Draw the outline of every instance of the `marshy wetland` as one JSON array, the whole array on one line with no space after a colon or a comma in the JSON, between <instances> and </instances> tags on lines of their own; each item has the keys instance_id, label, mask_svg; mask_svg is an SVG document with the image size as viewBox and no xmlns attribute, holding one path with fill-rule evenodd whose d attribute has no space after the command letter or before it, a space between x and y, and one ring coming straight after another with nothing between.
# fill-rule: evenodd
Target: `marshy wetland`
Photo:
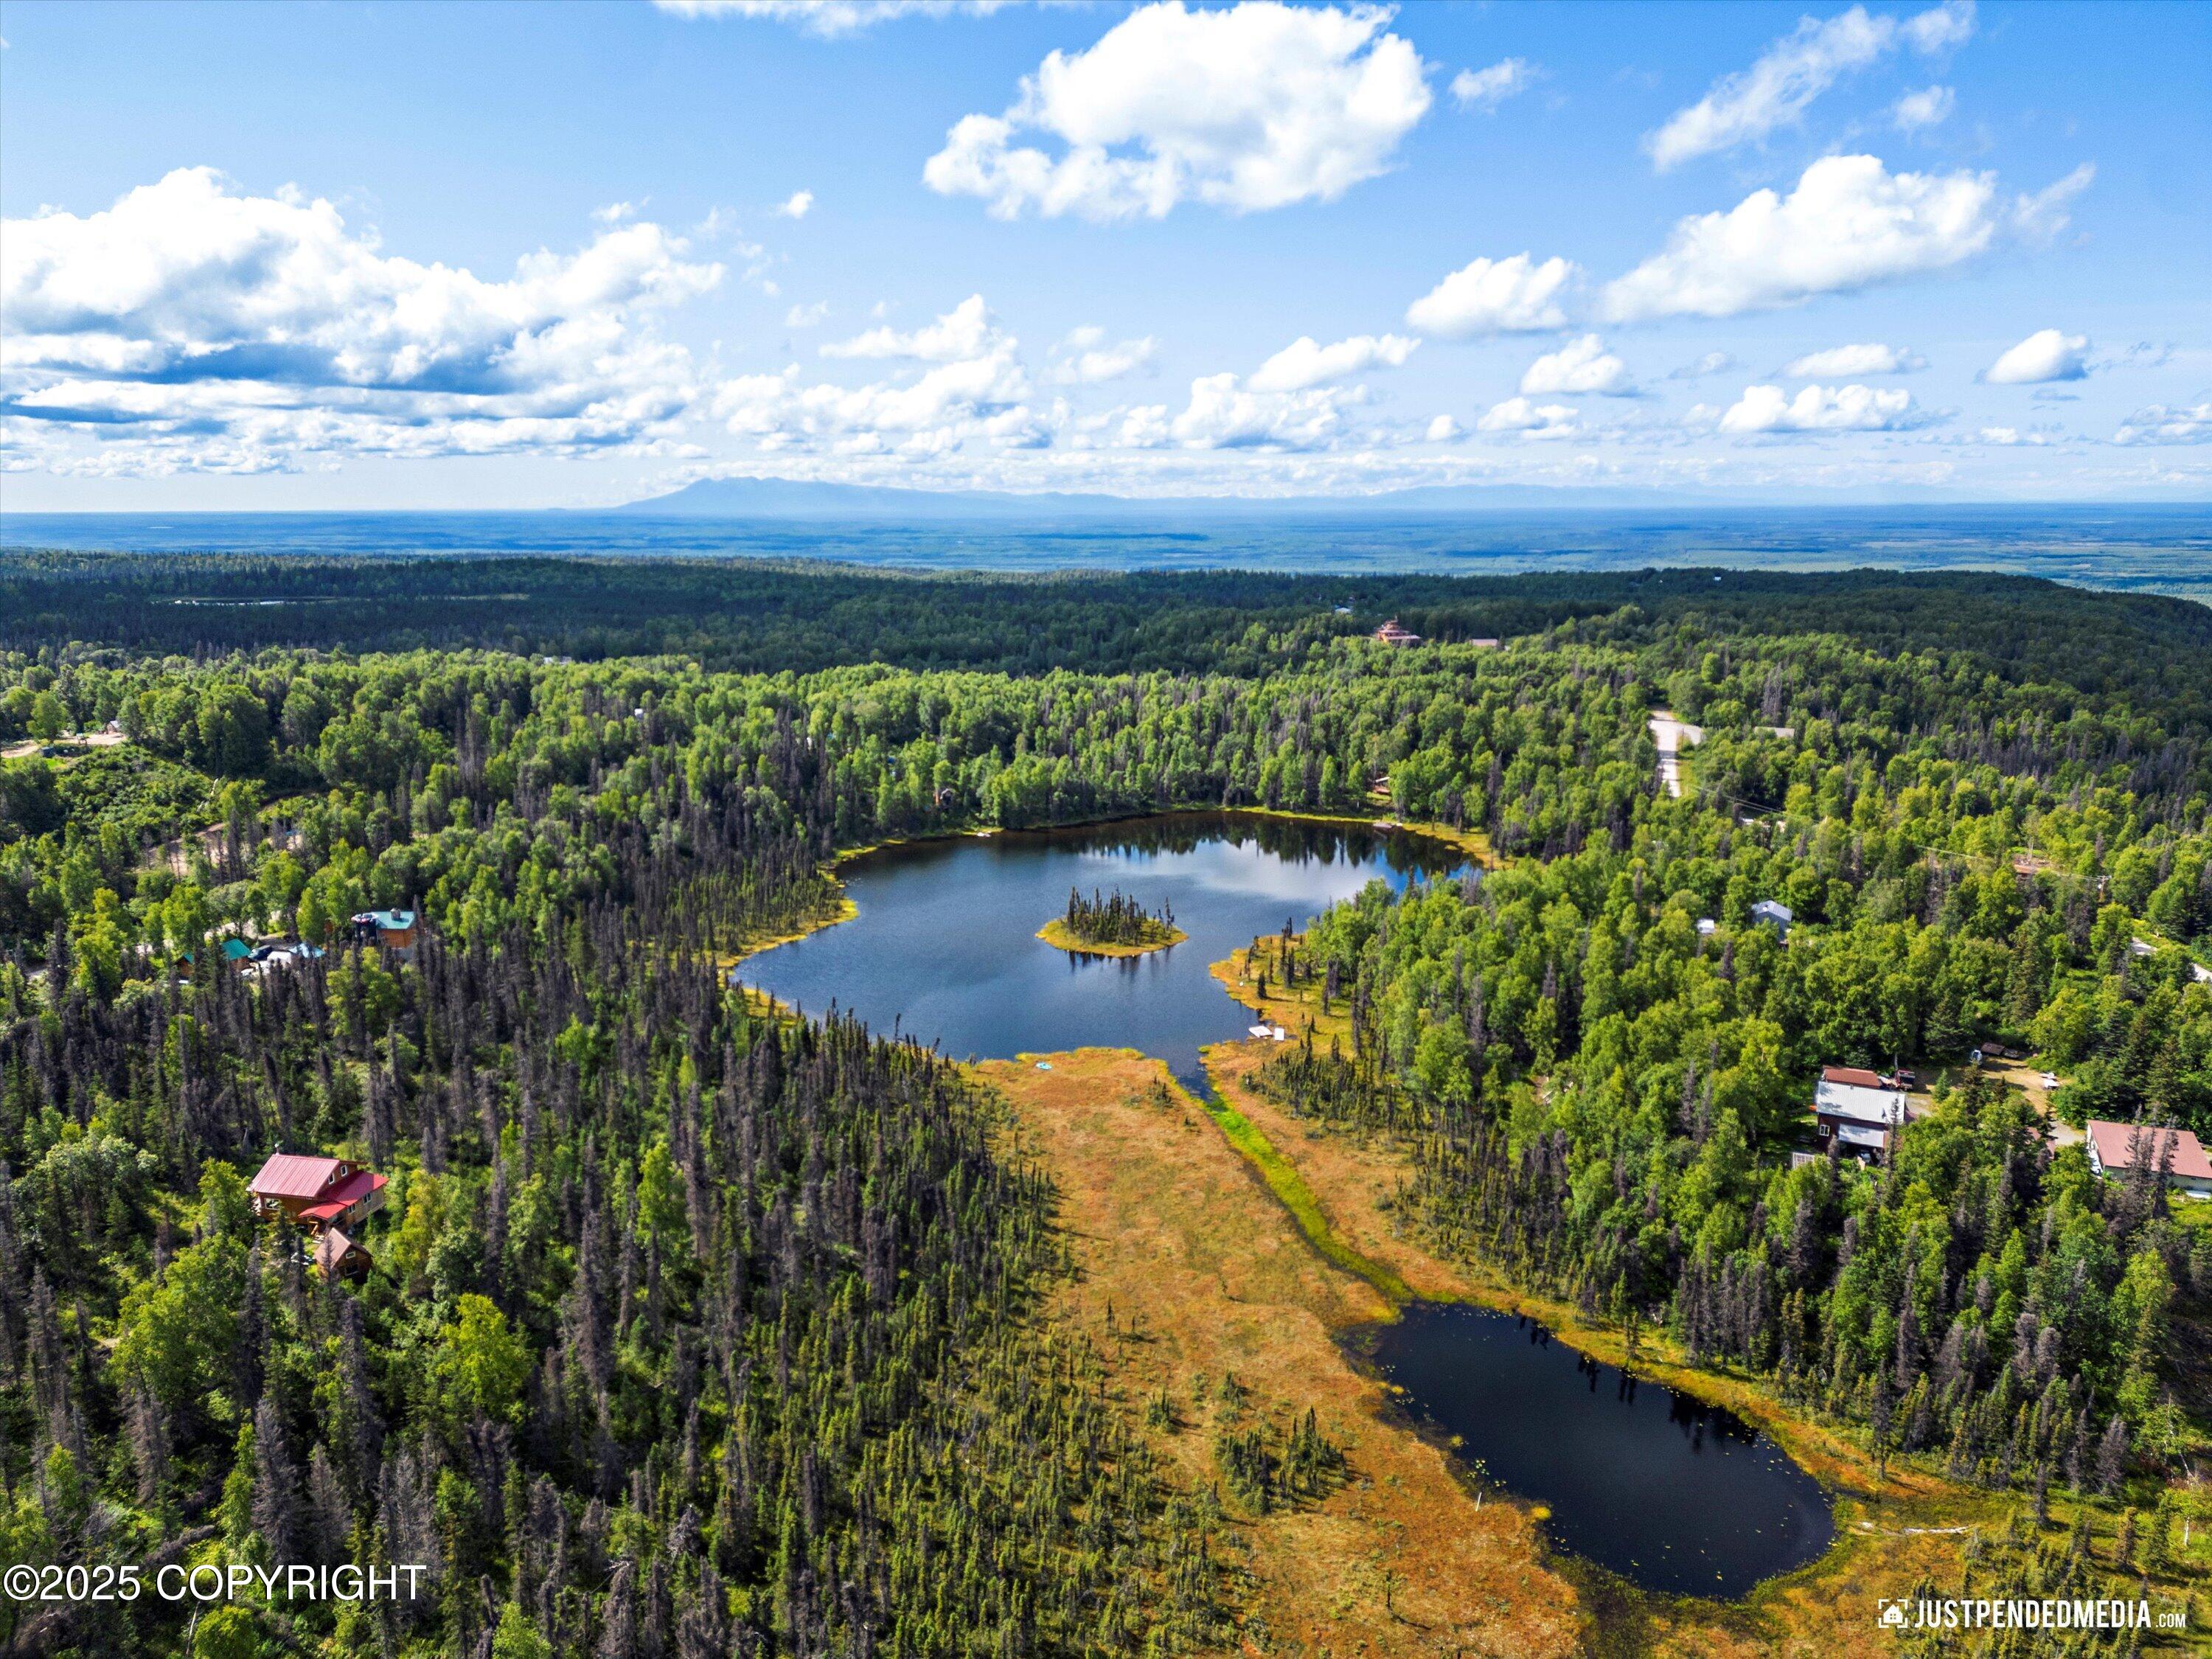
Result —
<instances>
[{"instance_id":1,"label":"marshy wetland","mask_svg":"<svg viewBox=\"0 0 2212 1659\"><path fill-rule=\"evenodd\" d=\"M841 866L851 919L748 958L737 971L742 983L813 1013L837 1007L957 1056L1000 1062L987 1068L1021 1099L1035 1073L1083 1064L1076 1051L1135 1050L1159 1059L1272 1190L1323 1261L1368 1281L1322 1314L1349 1365L1379 1379L1403 1434L1408 1419L1446 1449L1457 1480L1470 1493L1522 1499L1551 1545L1652 1593L1731 1598L1818 1558L1834 1535L1828 1497L1768 1434L1730 1412L1583 1357L1534 1323L1455 1300L1431 1300L1333 1236L1323 1198L1306 1189L1257 1127L1218 1095L1205 1051L1245 1036L1252 1015L1212 969L1260 934L1295 927L1376 879L1395 887L1463 873L1464 854L1425 836L1353 823L1189 812L1070 830L1006 833L884 848ZM1064 903L1070 888L1111 890L1171 912L1186 939L1139 957L1073 954L1036 937L1036 919Z\"/></svg>"}]
</instances>

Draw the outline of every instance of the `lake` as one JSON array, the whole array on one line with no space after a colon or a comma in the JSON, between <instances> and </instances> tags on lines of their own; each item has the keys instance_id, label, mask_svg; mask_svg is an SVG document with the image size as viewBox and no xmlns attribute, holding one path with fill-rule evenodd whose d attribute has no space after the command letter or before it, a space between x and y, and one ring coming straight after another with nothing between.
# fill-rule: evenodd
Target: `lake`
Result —
<instances>
[{"instance_id":1,"label":"lake","mask_svg":"<svg viewBox=\"0 0 2212 1659\"><path fill-rule=\"evenodd\" d=\"M816 1015L835 1004L880 1031L913 1036L956 1058L1001 1058L1089 1046L1133 1047L1166 1060L1177 1077L1203 1091L1202 1047L1244 1035L1256 1016L1233 1001L1208 969L1258 935L1297 926L1378 878L1401 890L1413 878L1449 875L1465 867L1459 851L1425 837L1357 825L1231 813L1182 813L1070 830L1018 831L893 847L848 861L838 873L858 912L851 920L746 959L735 972L738 980ZM1071 955L1034 937L1039 927L1063 915L1071 887L1087 894L1119 889L1154 911L1168 906L1187 940L1141 957L1117 958Z\"/></svg>"},{"instance_id":2,"label":"lake","mask_svg":"<svg viewBox=\"0 0 2212 1659\"><path fill-rule=\"evenodd\" d=\"M744 960L733 976L814 1015L835 1006L963 1058L1042 1054L1085 1046L1133 1047L1161 1058L1196 1092L1210 1092L1199 1054L1208 1043L1243 1036L1255 1018L1211 977L1210 966L1289 921L1295 927L1377 878L1395 887L1464 871L1459 852L1427 838L1359 825L1230 813L1182 813L1088 828L918 842L867 854L840 867L854 918ZM1553 1540L1648 1589L1729 1598L1820 1554L1834 1530L1826 1496L1771 1441L1731 1414L1588 1360L1534 1325L1469 1306L1413 1303L1397 1322L1347 1334L1355 1352L1406 1390L1405 1404L1518 1497L1551 1505ZM1170 908L1187 940L1136 958L1072 956L1033 936L1063 913L1070 890L1126 892L1151 909Z\"/></svg>"},{"instance_id":3,"label":"lake","mask_svg":"<svg viewBox=\"0 0 2212 1659\"><path fill-rule=\"evenodd\" d=\"M1455 1452L1513 1493L1549 1506L1548 1534L1557 1545L1652 1591L1736 1599L1765 1578L1809 1564L1826 1549L1835 1533L1830 1504L1820 1485L1769 1437L1732 1413L1585 1357L1534 1322L1462 1304L1413 1303L1397 1322L1347 1333L1347 1345L1384 1379L1404 1388L1403 1407L1439 1436L1461 1437Z\"/></svg>"}]
</instances>

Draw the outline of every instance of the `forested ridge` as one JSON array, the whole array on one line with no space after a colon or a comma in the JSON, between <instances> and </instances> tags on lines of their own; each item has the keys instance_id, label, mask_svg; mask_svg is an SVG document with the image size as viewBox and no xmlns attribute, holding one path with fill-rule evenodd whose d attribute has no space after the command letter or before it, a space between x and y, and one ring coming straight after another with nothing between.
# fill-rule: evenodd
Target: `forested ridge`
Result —
<instances>
[{"instance_id":1,"label":"forested ridge","mask_svg":"<svg viewBox=\"0 0 2212 1659\"><path fill-rule=\"evenodd\" d=\"M745 560L120 555L52 552L0 559L0 648L35 653L74 640L196 658L274 647L392 650L477 647L588 659L676 653L722 671L804 672L865 661L1034 673L1053 669L1267 673L1393 617L1432 641L1528 635L1570 621L1604 622L1609 636L1638 641L1687 617L1721 634L1832 635L1885 653L1942 648L2006 679L2095 692L2125 688L2148 713L2159 699L2185 694L2200 722L2207 713L2203 675L2191 671L2212 648L2212 610L2180 599L2091 592L1997 574L1868 569L1826 574L1698 568L1498 577L1284 575L1252 571L918 575L893 569Z\"/></svg>"},{"instance_id":2,"label":"forested ridge","mask_svg":"<svg viewBox=\"0 0 2212 1659\"><path fill-rule=\"evenodd\" d=\"M425 1560L437 1588L422 1605L222 1613L194 1638L366 1652L636 1655L1177 1651L1229 1639L1221 1509L1327 1487L1330 1448L1224 1437L1220 1493L1164 1478L1086 1347L1035 1317L1069 1260L1042 1178L999 1152L994 1099L931 1053L838 1023L779 1023L749 1012L717 970L738 950L835 915L834 854L891 838L1215 805L1399 816L1478 834L1500 868L1395 896L1380 886L1270 948L1274 982L1350 1018L1342 1040L1285 1053L1262 1081L1297 1111L1412 1145L1423 1224L1514 1276L1764 1379L1802 1408L2035 1507L2072 1488L2136 1504L2141 1567L2173 1568L2182 1460L2202 1450L2212 1229L2148 1181L2100 1183L2021 1097L1966 1073L1966 1049L1998 1036L2064 1072L2059 1113L2212 1127L2212 634L2201 608L1997 580L1668 574L1585 578L931 580L705 564L101 560L52 556L0 567L0 736L57 750L0 763L0 1547L10 1560ZM272 1149L353 1156L393 1176L366 1279L329 1281L245 1206L244 1181ZM1790 1164L1817 1066L1916 1065L1948 1085L1885 1163ZM182 1612L0 1608L18 1651L173 1652ZM1662 706L1705 727L1682 799L1662 792L1648 719ZM423 943L404 964L357 943L347 918L368 908L418 910ZM329 954L247 975L216 948L226 935L296 937ZM328 603L250 609L166 601L316 587ZM1361 637L1385 610L1438 643L1395 650ZM1768 897L1795 912L1786 944L1749 916Z\"/></svg>"}]
</instances>

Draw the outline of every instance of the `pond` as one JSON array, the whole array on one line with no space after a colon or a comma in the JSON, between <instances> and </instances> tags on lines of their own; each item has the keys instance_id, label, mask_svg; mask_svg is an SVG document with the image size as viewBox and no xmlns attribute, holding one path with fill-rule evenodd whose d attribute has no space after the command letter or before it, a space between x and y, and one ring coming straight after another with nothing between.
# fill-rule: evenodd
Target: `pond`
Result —
<instances>
[{"instance_id":1,"label":"pond","mask_svg":"<svg viewBox=\"0 0 2212 1659\"><path fill-rule=\"evenodd\" d=\"M1548 1534L1557 1544L1651 1591L1736 1599L1762 1580L1812 1562L1833 1539L1832 1511L1820 1486L1769 1437L1731 1413L1583 1356L1535 1322L1463 1304L1413 1303L1396 1322L1347 1333L1346 1343L1383 1378L1403 1388L1402 1405L1442 1437L1459 1437L1455 1453L1517 1496L1549 1506Z\"/></svg>"},{"instance_id":2,"label":"pond","mask_svg":"<svg viewBox=\"0 0 2212 1659\"><path fill-rule=\"evenodd\" d=\"M1431 839L1361 825L1231 813L1183 813L1069 830L1004 833L893 847L848 861L839 873L857 912L850 920L745 959L735 977L811 1014L836 1007L963 1058L1048 1053L1085 1046L1133 1047L1162 1059L1197 1093L1209 1092L1199 1054L1209 1043L1244 1036L1255 1018L1211 977L1210 966L1289 921L1295 927L1377 878L1395 887L1464 871L1462 854ZM1414 1303L1398 1322L1346 1334L1352 1347L1406 1391L1404 1403L1514 1494L1551 1506L1550 1534L1558 1544L1652 1590L1729 1598L1820 1554L1833 1530L1821 1489L1771 1441L1733 1415L1587 1360L1536 1327L1471 1306ZM1153 911L1167 906L1188 939L1141 957L1073 956L1034 937L1038 927L1063 914L1070 889L1124 891Z\"/></svg>"},{"instance_id":3,"label":"pond","mask_svg":"<svg viewBox=\"0 0 2212 1659\"><path fill-rule=\"evenodd\" d=\"M1295 927L1378 878L1401 890L1413 878L1449 875L1466 867L1458 850L1428 838L1362 825L1223 812L1174 814L1069 830L1009 832L891 847L849 861L838 872L857 913L851 920L746 959L736 971L738 980L814 1014L833 1003L882 1032L910 1035L957 1058L1000 1058L1089 1046L1133 1047L1165 1060L1178 1078L1203 1091L1201 1048L1243 1035L1257 1017L1236 1003L1210 975L1211 965L1290 921ZM1074 956L1035 938L1037 928L1063 915L1070 889L1124 891L1153 911L1168 906L1187 940L1138 957Z\"/></svg>"}]
</instances>

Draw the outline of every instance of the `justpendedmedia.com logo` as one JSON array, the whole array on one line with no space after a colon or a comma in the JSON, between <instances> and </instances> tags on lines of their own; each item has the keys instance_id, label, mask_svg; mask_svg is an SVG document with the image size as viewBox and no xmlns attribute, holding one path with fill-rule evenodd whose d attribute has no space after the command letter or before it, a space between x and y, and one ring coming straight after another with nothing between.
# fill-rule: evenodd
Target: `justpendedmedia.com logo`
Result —
<instances>
[{"instance_id":1,"label":"justpendedmedia.com logo","mask_svg":"<svg viewBox=\"0 0 2212 1659\"><path fill-rule=\"evenodd\" d=\"M2154 1607L2148 1601L2117 1599L2001 1599L1996 1598L1882 1599L1878 1601L1878 1625L1893 1631L1942 1630L2027 1630L2047 1631L2177 1630L2186 1627L2186 1610L2178 1606Z\"/></svg>"}]
</instances>

